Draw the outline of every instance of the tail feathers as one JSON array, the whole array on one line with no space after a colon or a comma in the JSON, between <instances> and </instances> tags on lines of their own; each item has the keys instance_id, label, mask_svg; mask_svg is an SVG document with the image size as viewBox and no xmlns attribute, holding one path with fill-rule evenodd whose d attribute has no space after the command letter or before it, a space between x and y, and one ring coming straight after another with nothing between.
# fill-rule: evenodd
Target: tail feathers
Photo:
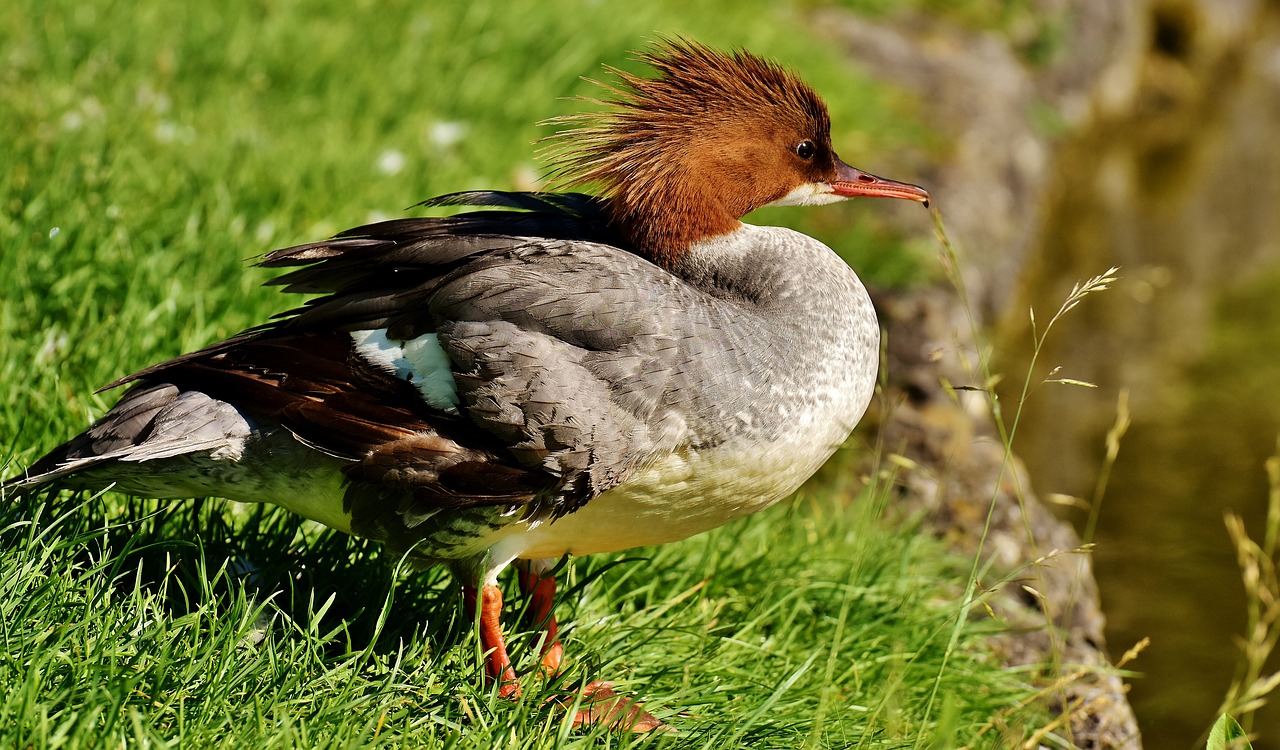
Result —
<instances>
[{"instance_id":1,"label":"tail feathers","mask_svg":"<svg viewBox=\"0 0 1280 750\"><path fill-rule=\"evenodd\" d=\"M238 450L251 430L243 417L227 404L196 391L183 391L171 384L142 382L128 391L114 407L81 434L63 444L32 464L25 472L3 482L6 490L30 492L57 480L69 480L68 484L77 484L74 475L95 469L87 484L104 486L112 481L109 465L116 462L134 463L168 458L199 451Z\"/></svg>"}]
</instances>

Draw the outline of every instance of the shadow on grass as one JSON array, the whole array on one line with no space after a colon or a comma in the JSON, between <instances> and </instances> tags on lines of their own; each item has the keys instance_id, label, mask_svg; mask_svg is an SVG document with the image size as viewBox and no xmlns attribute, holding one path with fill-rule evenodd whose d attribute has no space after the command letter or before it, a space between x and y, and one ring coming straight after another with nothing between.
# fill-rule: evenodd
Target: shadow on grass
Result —
<instances>
[{"instance_id":1,"label":"shadow on grass","mask_svg":"<svg viewBox=\"0 0 1280 750\"><path fill-rule=\"evenodd\" d=\"M12 498L0 508L0 529L35 519L39 527L51 526L74 569L87 570L104 566L112 594L125 596L139 589L151 596L174 621L202 610L217 618L231 610L239 598L255 605L270 602L264 614L275 637L315 637L326 659L340 659L362 651L388 658L422 642L434 660L460 646L473 642L473 624L463 610L461 590L444 565L420 567L402 561L375 543L316 525L286 510L266 505L241 505L218 499L164 501L127 498L121 506L85 491ZM567 625L561 633L571 635L579 598L594 581L644 557L579 562L571 584L560 587L558 613ZM517 659L536 647L536 633L521 632L526 602L515 591L514 576L506 576L504 621ZM555 571L561 574L568 563L562 561ZM281 616L293 626L282 628ZM632 605L644 609L643 598Z\"/></svg>"},{"instance_id":2,"label":"shadow on grass","mask_svg":"<svg viewBox=\"0 0 1280 750\"><path fill-rule=\"evenodd\" d=\"M385 553L378 545L318 527L289 512L269 506L246 506L238 519L226 512L230 503L221 500L165 501L129 499L121 510L86 492L15 498L0 509L0 528L35 519L57 526L58 544L69 552L76 568L84 570L109 564L110 592L124 595L139 588L151 594L173 620L203 610L220 616L240 595L253 604L266 602L303 632L325 634L322 647L326 656L335 657L370 649L379 654L391 654L409 643L425 638L432 653L443 653L463 643L471 629L462 614L460 590L443 567L432 567L396 576L396 560ZM395 586L383 626L378 622Z\"/></svg>"}]
</instances>

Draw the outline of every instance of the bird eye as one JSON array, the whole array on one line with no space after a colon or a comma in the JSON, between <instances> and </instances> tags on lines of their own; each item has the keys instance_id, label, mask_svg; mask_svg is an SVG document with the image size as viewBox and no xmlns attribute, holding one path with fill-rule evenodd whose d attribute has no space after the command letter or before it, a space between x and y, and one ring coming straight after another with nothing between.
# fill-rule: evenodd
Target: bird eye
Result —
<instances>
[{"instance_id":1,"label":"bird eye","mask_svg":"<svg viewBox=\"0 0 1280 750\"><path fill-rule=\"evenodd\" d=\"M798 157L804 160L809 160L816 154L816 148L812 141L805 140L796 145L794 150Z\"/></svg>"}]
</instances>

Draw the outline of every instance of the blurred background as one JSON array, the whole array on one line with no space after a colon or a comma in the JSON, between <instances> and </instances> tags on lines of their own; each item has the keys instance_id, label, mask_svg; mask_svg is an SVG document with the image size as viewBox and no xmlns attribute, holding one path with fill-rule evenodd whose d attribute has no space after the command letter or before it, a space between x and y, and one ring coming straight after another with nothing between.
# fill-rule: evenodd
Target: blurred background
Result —
<instances>
[{"instance_id":1,"label":"blurred background","mask_svg":"<svg viewBox=\"0 0 1280 750\"><path fill-rule=\"evenodd\" d=\"M538 185L537 121L579 108L564 97L590 95L602 63L635 68L625 55L661 34L684 34L716 46L749 48L795 69L824 95L832 111L834 141L846 161L886 176L920 182L933 192L961 254L966 287L987 337L1009 417L1028 378L1033 385L1014 442L1038 494L1060 500L1060 514L1098 544L1094 556L1113 657L1147 636L1152 642L1136 663L1131 698L1149 748L1193 747L1212 721L1234 677L1248 604L1222 514L1236 511L1260 540L1269 488L1264 468L1280 433L1280 7L1276 0L750 0L615 5L589 0L478 2L234 2L213 13L176 3L56 3L16 0L0 13L0 134L20 135L31 151L0 156L0 254L30 247L19 268L49 288L77 285L85 302L75 323L40 318L35 303L11 297L0 306L0 326L42 342L31 357L6 360L1 376L13 387L57 374L66 393L85 393L142 361L121 363L103 378L99 356L68 347L68 335L97 320L103 342L118 334L105 299L122 291L165 299L186 284L181 310L157 304L156 319L187 321L178 335L140 327L130 337L172 337L160 345L174 355L257 322L243 301L275 305L242 258L363 223L433 194L479 187L527 189ZM873 285L896 289L945 285L926 217L901 205L874 212L836 205L820 212L772 212L761 221L794 223L838 248ZM1121 283L1089 298L1055 325L1028 376L1034 341L1030 318L1047 322L1076 282L1121 265ZM219 226L244 252L152 261L147 251ZM33 408L70 424L84 424L84 403L0 398L12 424L28 424ZM59 267L61 249L108 238L116 249L92 269ZM1106 469L1106 435L1123 408L1131 418L1099 505L1097 489ZM1280 714L1269 707L1256 724L1260 748L1280 748ZM1054 369L1097 388L1040 383ZM286 186L273 165L300 163L307 167ZM5 449L33 449L4 434Z\"/></svg>"},{"instance_id":2,"label":"blurred background","mask_svg":"<svg viewBox=\"0 0 1280 750\"><path fill-rule=\"evenodd\" d=\"M1276 455L1280 420L1280 3L1249 0L1042 0L1033 2L924 3L891 12L864 4L855 18L818 10L825 34L877 76L919 96L920 115L944 146L924 154L922 172L961 248L963 274L977 313L988 328L1007 427L1013 428L1025 382L1031 384L1013 442L1035 489L1096 546L1094 561L1113 658L1148 636L1152 642L1135 664L1130 697L1148 748L1195 747L1234 681L1250 603L1223 515L1239 513L1255 541L1267 536L1268 458ZM1122 281L1065 314L1036 352L1035 342L1076 283L1101 273L1118 265ZM1280 748L1280 715L1272 705L1257 717L1258 748ZM1107 460L1107 434L1118 421L1128 422L1113 465ZM1096 388L1043 382L1048 378L1078 379Z\"/></svg>"},{"instance_id":3,"label":"blurred background","mask_svg":"<svg viewBox=\"0 0 1280 750\"><path fill-rule=\"evenodd\" d=\"M1123 280L1110 292L1090 297L1048 337L1032 382L1060 365L1063 376L1095 383L1098 389L1041 385L1032 392L1016 447L1042 496L1058 493L1092 503L1106 457L1106 433L1117 420L1122 392L1132 419L1099 506L1092 509L1097 520L1095 563L1113 656L1146 636L1152 645L1137 662L1131 697L1148 748L1188 747L1234 677L1237 639L1246 631L1246 602L1236 552L1223 521L1227 511L1242 515L1254 538L1262 540L1269 487L1264 462L1276 453L1280 419L1280 175L1280 4L1232 0L1114 3L1107 45L1067 47L1062 54L1103 61L1082 118L1068 96L1048 92L1064 129L1053 138L1046 181L1041 184L1027 259L1014 288L993 292L997 369L1007 376L1000 390L1013 401L1030 358L1030 307L1042 326L1076 282L1118 264ZM1280 715L1272 705L1254 728L1263 735L1256 747L1280 748ZM1088 507L1065 514L1083 530L1089 523ZM1090 18L1086 3L1078 3L1075 20Z\"/></svg>"}]
</instances>

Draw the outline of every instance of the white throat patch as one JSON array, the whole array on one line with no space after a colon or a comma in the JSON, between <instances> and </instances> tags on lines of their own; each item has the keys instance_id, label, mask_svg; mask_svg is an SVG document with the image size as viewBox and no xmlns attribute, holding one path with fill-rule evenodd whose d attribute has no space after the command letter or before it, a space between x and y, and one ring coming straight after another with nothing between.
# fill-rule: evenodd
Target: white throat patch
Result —
<instances>
[{"instance_id":1,"label":"white throat patch","mask_svg":"<svg viewBox=\"0 0 1280 750\"><path fill-rule=\"evenodd\" d=\"M803 206L828 204L845 200L845 196L836 195L830 186L824 183L803 183L781 198L766 205L771 206Z\"/></svg>"}]
</instances>

